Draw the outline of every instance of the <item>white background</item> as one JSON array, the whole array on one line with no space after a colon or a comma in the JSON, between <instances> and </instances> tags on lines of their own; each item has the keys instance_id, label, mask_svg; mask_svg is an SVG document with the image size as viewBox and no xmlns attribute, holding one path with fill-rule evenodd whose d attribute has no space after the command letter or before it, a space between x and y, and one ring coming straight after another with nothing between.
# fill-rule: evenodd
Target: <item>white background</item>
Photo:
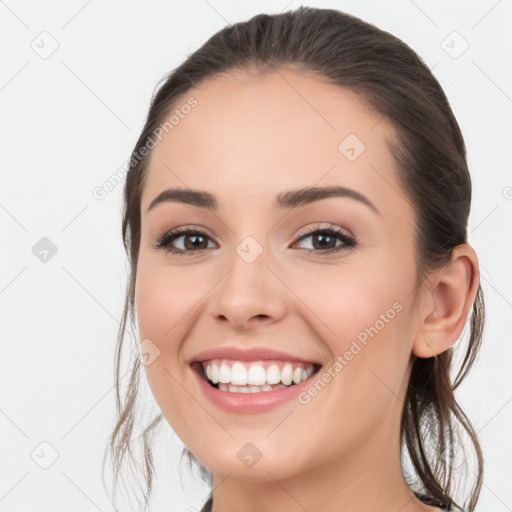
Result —
<instances>
[{"instance_id":1,"label":"white background","mask_svg":"<svg viewBox=\"0 0 512 512\"><path fill-rule=\"evenodd\" d=\"M113 350L121 315L127 266L121 240L121 184L102 201L91 194L125 163L142 127L151 96L158 81L217 30L262 12L274 13L298 7L299 2L274 1L194 0L181 4L169 1L127 2L73 0L66 2L0 1L1 64L0 69L0 134L2 145L0 200L1 251L0 280L0 315L2 335L0 405L0 511L111 511L100 477L101 456L114 419ZM356 15L403 39L427 62L445 90L464 134L473 184L473 204L469 222L470 242L478 253L487 308L487 323L482 350L472 373L457 394L480 436L486 458L486 474L477 512L503 512L512 510L512 443L510 439L512 412L512 340L509 323L512 312L511 232L512 216L511 130L512 86L510 59L512 44L512 4L511 0L451 1L398 0L393 2L340 0L305 3L312 6L337 8ZM207 493L206 486L183 471L184 487L180 486L178 465L181 443L172 433L167 436L169 451L166 482L160 486L153 510L184 510L201 507ZM58 459L47 469L40 468L29 455L45 440L58 452ZM442 42L455 30L470 44L467 50L454 60ZM44 264L31 251L42 237L50 238L58 252ZM30 46L51 47L51 37L59 44L57 50L45 60ZM460 49L461 38L450 45Z\"/></svg>"}]
</instances>

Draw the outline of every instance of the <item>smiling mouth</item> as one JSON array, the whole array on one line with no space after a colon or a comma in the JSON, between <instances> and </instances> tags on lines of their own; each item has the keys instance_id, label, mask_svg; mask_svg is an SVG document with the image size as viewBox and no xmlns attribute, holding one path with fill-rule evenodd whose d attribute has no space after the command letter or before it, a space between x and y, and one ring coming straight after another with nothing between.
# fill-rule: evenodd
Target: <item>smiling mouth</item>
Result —
<instances>
[{"instance_id":1,"label":"smiling mouth","mask_svg":"<svg viewBox=\"0 0 512 512\"><path fill-rule=\"evenodd\" d=\"M211 386L221 391L237 393L257 393L292 387L308 379L320 370L321 365L316 363L290 362L277 360L273 361L268 360L251 362L222 359L212 359L204 362L195 362L192 366L200 375Z\"/></svg>"}]
</instances>

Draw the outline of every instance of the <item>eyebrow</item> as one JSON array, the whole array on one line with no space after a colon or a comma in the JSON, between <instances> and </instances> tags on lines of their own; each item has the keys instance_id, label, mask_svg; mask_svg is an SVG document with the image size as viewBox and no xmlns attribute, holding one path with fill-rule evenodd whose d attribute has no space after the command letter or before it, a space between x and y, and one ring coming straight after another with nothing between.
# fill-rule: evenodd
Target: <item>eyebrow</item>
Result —
<instances>
[{"instance_id":1,"label":"eyebrow","mask_svg":"<svg viewBox=\"0 0 512 512\"><path fill-rule=\"evenodd\" d=\"M326 187L310 187L292 190L281 193L276 198L273 204L275 209L286 210L297 208L323 199L335 197L350 198L363 204L379 215L377 207L363 194L355 190L341 186L330 186ZM218 203L214 195L208 192L190 189L178 188L171 188L163 191L150 203L147 212L153 209L159 204L169 202L176 202L188 204L213 211L218 211Z\"/></svg>"}]
</instances>

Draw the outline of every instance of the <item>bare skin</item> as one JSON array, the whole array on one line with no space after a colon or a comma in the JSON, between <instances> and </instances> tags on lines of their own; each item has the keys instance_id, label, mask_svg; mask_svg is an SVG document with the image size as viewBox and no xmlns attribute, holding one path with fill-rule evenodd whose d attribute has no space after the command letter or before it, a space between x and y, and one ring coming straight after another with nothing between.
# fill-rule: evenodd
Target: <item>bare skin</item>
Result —
<instances>
[{"instance_id":1,"label":"bare skin","mask_svg":"<svg viewBox=\"0 0 512 512\"><path fill-rule=\"evenodd\" d=\"M450 348L460 336L478 286L478 261L474 251L467 243L456 248L452 264L428 278L426 292L417 297L413 234L415 214L395 178L395 165L385 141L394 138L391 124L368 111L353 92L286 69L261 77L243 72L225 75L187 93L183 103L192 95L199 104L152 149L148 178L142 196L141 237L136 286L136 305L140 339L150 339L161 352L145 372L157 402L170 425L195 456L214 473L214 512L304 512L377 512L415 512L441 510L418 501L406 484L400 462L399 424L413 357L431 357ZM220 410L205 398L188 363L201 351L219 346L270 347L330 366L347 351L359 334L376 323L382 313L389 320L324 388L305 405L293 400L260 414L235 414ZM341 185L365 194L379 212L349 197L330 197L285 212L273 208L276 195L295 188ZM148 212L151 201L168 187L196 189L214 194L220 207L216 212L178 202L161 203ZM355 237L358 245L325 255L316 234L300 239L303 232L332 225ZM206 234L202 250L194 249L190 235L175 239L172 246L189 252L180 256L152 247L169 230L190 225ZM356 134L366 149L352 162L337 147L349 134ZM250 441L263 453L258 463L248 469L237 457L238 450ZM249 264L235 250L250 235L264 251ZM336 237L326 248L344 246ZM392 304L402 306L390 320Z\"/></svg>"}]
</instances>

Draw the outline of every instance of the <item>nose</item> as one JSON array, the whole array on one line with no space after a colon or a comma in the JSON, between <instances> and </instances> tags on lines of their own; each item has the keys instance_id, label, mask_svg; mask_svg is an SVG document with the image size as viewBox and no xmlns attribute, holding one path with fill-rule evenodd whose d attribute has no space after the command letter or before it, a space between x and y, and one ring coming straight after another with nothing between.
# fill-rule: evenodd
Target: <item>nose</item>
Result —
<instances>
[{"instance_id":1,"label":"nose","mask_svg":"<svg viewBox=\"0 0 512 512\"><path fill-rule=\"evenodd\" d=\"M210 294L208 311L215 322L229 323L232 328L238 331L247 331L261 326L279 321L284 315L286 311L286 287L273 270L269 267L263 253L255 261L249 262L235 252L230 261L231 267L217 285L215 292Z\"/></svg>"}]
</instances>

